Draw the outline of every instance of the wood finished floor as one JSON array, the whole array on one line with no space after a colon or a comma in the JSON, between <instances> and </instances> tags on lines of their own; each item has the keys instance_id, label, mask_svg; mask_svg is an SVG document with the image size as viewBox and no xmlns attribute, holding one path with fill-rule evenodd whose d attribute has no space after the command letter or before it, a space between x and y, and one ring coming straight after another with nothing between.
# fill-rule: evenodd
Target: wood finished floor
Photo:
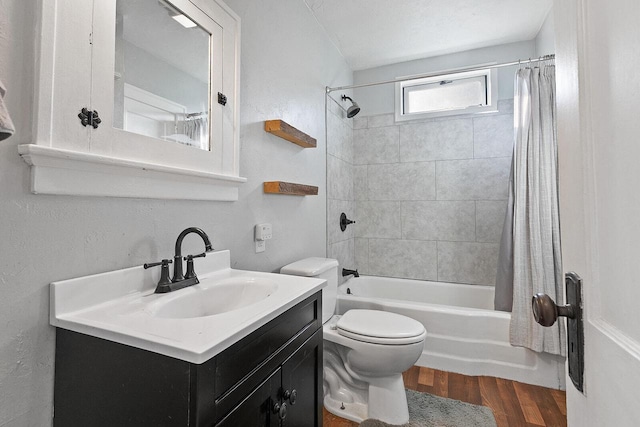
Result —
<instances>
[{"instance_id":1,"label":"wood finished floor","mask_svg":"<svg viewBox=\"0 0 640 427\"><path fill-rule=\"evenodd\" d=\"M479 376L468 376L414 366L403 374L406 388L463 401L474 404L486 406L492 409L498 427L560 427L567 426L565 392L493 377ZM355 427L359 424L338 417L324 410L324 427Z\"/></svg>"}]
</instances>

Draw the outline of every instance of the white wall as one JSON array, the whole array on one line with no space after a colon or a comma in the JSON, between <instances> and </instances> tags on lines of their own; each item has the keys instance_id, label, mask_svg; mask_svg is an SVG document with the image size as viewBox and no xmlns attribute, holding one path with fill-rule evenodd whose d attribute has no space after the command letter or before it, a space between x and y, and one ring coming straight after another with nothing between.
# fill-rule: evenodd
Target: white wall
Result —
<instances>
[{"instance_id":1,"label":"white wall","mask_svg":"<svg viewBox=\"0 0 640 427\"><path fill-rule=\"evenodd\" d=\"M7 101L17 128L17 134L0 145L0 426L46 426L51 424L53 393L54 329L48 325L48 284L52 281L133 266L171 256L177 233L189 226L200 226L209 234L216 249L231 249L233 267L273 272L288 262L307 256L324 256L326 251L325 198L324 86L351 83L352 73L303 3L297 0L258 2L247 0L229 0L228 4L242 17L241 156L240 172L249 179L241 188L239 201L232 203L118 199L32 195L29 191L29 167L17 154L17 145L32 142L33 92L36 62L36 31L41 0L0 0L0 77L9 89ZM304 149L263 132L263 120L280 118L319 139L317 149ZM320 186L319 195L314 197L263 195L262 184L265 180L286 180ZM267 243L267 252L254 254L253 225L258 222L272 222L274 238ZM185 241L185 252L199 250L201 243L191 235Z\"/></svg>"},{"instance_id":2,"label":"white wall","mask_svg":"<svg viewBox=\"0 0 640 427\"><path fill-rule=\"evenodd\" d=\"M354 83L359 84L396 79L397 77L434 72L495 62L499 63L512 61L536 56L534 40L501 45L491 47L471 50L463 52L433 57L389 65L366 70L356 71L354 75ZM394 83L354 90L354 98L362 108L361 115L376 115L394 112ZM513 99L513 84L514 76L517 66L498 69L499 100Z\"/></svg>"},{"instance_id":3,"label":"white wall","mask_svg":"<svg viewBox=\"0 0 640 427\"><path fill-rule=\"evenodd\" d=\"M554 14L552 9L548 14L542 26L535 39L535 48L537 57L550 54L554 54L556 50L555 45L555 33Z\"/></svg>"}]
</instances>

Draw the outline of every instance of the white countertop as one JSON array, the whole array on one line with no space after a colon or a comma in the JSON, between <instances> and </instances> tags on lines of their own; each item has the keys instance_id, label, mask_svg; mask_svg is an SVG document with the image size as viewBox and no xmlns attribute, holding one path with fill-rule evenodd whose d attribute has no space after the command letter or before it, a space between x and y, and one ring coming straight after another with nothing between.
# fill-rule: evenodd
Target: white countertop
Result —
<instances>
[{"instance_id":1,"label":"white countertop","mask_svg":"<svg viewBox=\"0 0 640 427\"><path fill-rule=\"evenodd\" d=\"M54 326L155 352L197 364L203 363L327 285L325 280L269 273L230 269L230 251L218 251L196 260L195 268L201 283L188 288L164 294L154 294L160 271L159 267L144 271L143 266L51 283L50 323ZM209 316L188 318L165 318L157 316L158 308L177 297L215 287L222 282L260 281L274 284L274 290L269 296L254 303L228 312Z\"/></svg>"}]
</instances>

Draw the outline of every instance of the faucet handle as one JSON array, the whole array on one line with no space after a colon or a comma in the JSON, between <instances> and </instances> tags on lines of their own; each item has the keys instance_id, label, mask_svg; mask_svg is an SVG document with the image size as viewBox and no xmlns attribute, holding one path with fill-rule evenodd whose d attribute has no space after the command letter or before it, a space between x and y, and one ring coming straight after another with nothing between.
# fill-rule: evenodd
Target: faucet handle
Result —
<instances>
[{"instance_id":1,"label":"faucet handle","mask_svg":"<svg viewBox=\"0 0 640 427\"><path fill-rule=\"evenodd\" d=\"M173 261L168 259L163 259L162 261L154 263L146 263L142 266L146 269L160 265L161 265L161 276L158 282L158 285L156 289L156 293L161 293L168 292L167 287L169 285L172 283L170 277L169 269L168 265Z\"/></svg>"},{"instance_id":2,"label":"faucet handle","mask_svg":"<svg viewBox=\"0 0 640 427\"><path fill-rule=\"evenodd\" d=\"M192 260L194 258L206 257L206 252L203 253L195 255L187 255L186 257L182 258L187 261Z\"/></svg>"},{"instance_id":3,"label":"faucet handle","mask_svg":"<svg viewBox=\"0 0 640 427\"><path fill-rule=\"evenodd\" d=\"M195 258L206 257L206 253L200 253L202 254L194 255L189 255L184 258L187 262L187 270L184 277L186 279L190 279L196 277L196 274L194 269L194 265L193 258Z\"/></svg>"},{"instance_id":4,"label":"faucet handle","mask_svg":"<svg viewBox=\"0 0 640 427\"><path fill-rule=\"evenodd\" d=\"M172 263L172 260L166 259L161 260L163 261L152 263L145 263L143 266L144 269L146 269L157 266L161 265L163 266L166 264L168 267L168 264Z\"/></svg>"}]
</instances>

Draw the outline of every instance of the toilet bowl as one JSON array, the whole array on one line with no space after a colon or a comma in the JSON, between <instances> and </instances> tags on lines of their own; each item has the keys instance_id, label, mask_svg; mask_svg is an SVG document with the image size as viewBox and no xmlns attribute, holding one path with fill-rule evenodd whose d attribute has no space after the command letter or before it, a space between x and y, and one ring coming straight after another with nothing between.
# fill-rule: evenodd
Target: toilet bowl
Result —
<instances>
[{"instance_id":1,"label":"toilet bowl","mask_svg":"<svg viewBox=\"0 0 640 427\"><path fill-rule=\"evenodd\" d=\"M403 424L409 421L408 409L402 374L414 364L422 354L426 332L421 323L402 315L374 310L350 310L342 315L334 315L337 300L338 264L337 260L322 258L308 258L283 267L280 273L327 279L327 285L322 291L323 314L324 364L324 406L330 412L343 418L358 422L368 418L374 418L390 424Z\"/></svg>"}]
</instances>

